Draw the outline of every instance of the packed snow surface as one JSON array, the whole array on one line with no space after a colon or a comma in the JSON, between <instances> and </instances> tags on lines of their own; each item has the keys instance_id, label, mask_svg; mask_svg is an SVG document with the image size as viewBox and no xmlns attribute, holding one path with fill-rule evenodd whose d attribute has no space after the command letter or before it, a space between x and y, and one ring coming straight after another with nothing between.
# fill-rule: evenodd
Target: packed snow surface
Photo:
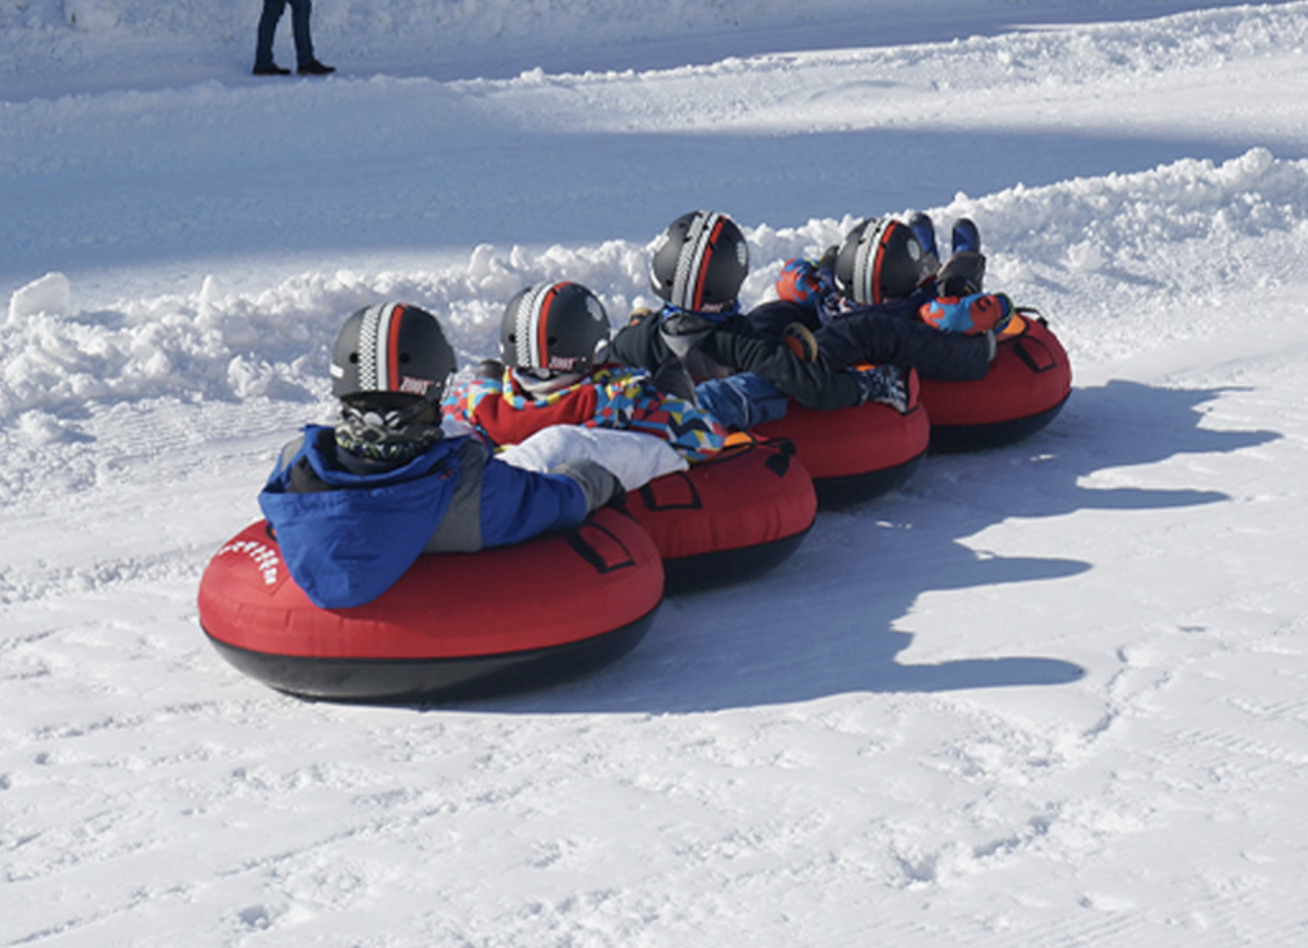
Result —
<instances>
[{"instance_id":1,"label":"packed snow surface","mask_svg":"<svg viewBox=\"0 0 1308 948\"><path fill-rule=\"evenodd\" d=\"M318 57L340 69L329 79L251 77L257 0L0 0L0 945L447 948L1095 946L1288 946L1308 943L1308 595L1304 569L1308 514L1308 6L1049 0L627 2L612 0L318 0L313 18ZM903 489L851 510L822 514L799 552L763 581L667 600L646 640L624 660L578 682L493 700L393 708L307 703L269 690L224 663L198 629L195 588L212 552L259 514L255 498L277 450L305 421L328 421L327 351L343 317L372 301L414 301L443 318L464 362L493 353L503 303L529 281L574 278L599 292L614 322L652 300L645 269L652 238L679 213L698 207L727 211L747 230L754 262L744 301L762 302L786 258L819 252L861 217L914 210L978 221L989 258L988 285L1042 311L1072 357L1076 388L1056 422L1021 445L968 455L930 456ZM293 66L288 14L278 35L278 59Z\"/></svg>"}]
</instances>

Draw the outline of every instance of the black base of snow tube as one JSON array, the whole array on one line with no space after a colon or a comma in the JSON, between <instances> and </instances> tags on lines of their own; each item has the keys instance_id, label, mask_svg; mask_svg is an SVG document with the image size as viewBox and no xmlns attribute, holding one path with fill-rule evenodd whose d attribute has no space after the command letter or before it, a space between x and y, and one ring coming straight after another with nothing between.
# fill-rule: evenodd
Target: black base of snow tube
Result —
<instances>
[{"instance_id":1,"label":"black base of snow tube","mask_svg":"<svg viewBox=\"0 0 1308 948\"><path fill-rule=\"evenodd\" d=\"M1048 425L1060 412L1068 400L1066 396L1062 401L1047 410L1024 417L994 423L963 425L931 425L929 451L933 453L956 453L976 451L1007 446L1021 441Z\"/></svg>"},{"instance_id":2,"label":"black base of snow tube","mask_svg":"<svg viewBox=\"0 0 1308 948\"><path fill-rule=\"evenodd\" d=\"M205 634L222 657L240 671L273 688L300 698L346 702L389 703L429 703L447 700L489 697L558 683L583 676L621 658L636 647L648 631L658 611L658 606L637 620L606 633L570 643L545 648L479 656L431 659L401 659L282 656L236 647Z\"/></svg>"},{"instance_id":3,"label":"black base of snow tube","mask_svg":"<svg viewBox=\"0 0 1308 948\"><path fill-rule=\"evenodd\" d=\"M908 481L926 455L926 451L899 465L859 474L836 477L814 478L814 484L820 509L836 510L861 504L898 488Z\"/></svg>"},{"instance_id":4,"label":"black base of snow tube","mask_svg":"<svg viewBox=\"0 0 1308 948\"><path fill-rule=\"evenodd\" d=\"M798 533L764 544L733 550L722 550L691 556L663 560L666 595L685 594L738 583L754 579L778 566L796 551L812 527Z\"/></svg>"}]
</instances>

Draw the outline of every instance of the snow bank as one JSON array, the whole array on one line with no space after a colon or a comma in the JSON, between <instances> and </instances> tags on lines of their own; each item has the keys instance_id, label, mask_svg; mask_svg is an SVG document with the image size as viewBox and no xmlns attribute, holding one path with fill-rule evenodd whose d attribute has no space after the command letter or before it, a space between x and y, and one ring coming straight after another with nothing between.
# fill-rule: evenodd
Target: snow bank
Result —
<instances>
[{"instance_id":1,"label":"snow bank","mask_svg":"<svg viewBox=\"0 0 1308 948\"><path fill-rule=\"evenodd\" d=\"M495 352L502 305L521 288L538 280L571 278L597 291L616 327L635 306L655 303L647 281L648 245L614 240L595 246L553 246L543 250L478 246L464 264L431 271L310 271L254 294L224 293L212 277L191 294L139 298L91 314L72 310L67 279L51 274L13 293L0 344L10 354L0 378L0 420L37 409L56 415L81 412L88 403L159 398L239 400L254 398L301 400L322 394L331 342L342 318L363 305L390 298L420 304L445 320L464 365ZM1241 291L1272 289L1302 272L1308 259L1308 161L1281 161L1260 148L1223 164L1186 159L1148 172L1069 181L1044 188L1018 187L932 209L942 231L956 215L977 219L990 257L989 284L1045 311L1082 363L1111 361L1196 334L1239 332ZM746 306L765 301L784 261L797 255L815 255L839 240L856 219L813 219L797 229L742 223L751 242L752 271L741 293Z\"/></svg>"},{"instance_id":2,"label":"snow bank","mask_svg":"<svg viewBox=\"0 0 1308 948\"><path fill-rule=\"evenodd\" d=\"M436 37L454 32L461 38L598 36L607 38L678 35L701 27L735 27L745 23L765 26L777 23L894 14L899 4L884 0L855 4L847 0L811 0L798 9L787 0L750 0L728 4L717 0L674 0L662 5L630 4L617 0L369 0L334 0L314 5L314 26L321 35L376 44L403 34ZM66 24L86 30L105 29L117 25L135 34L209 34L219 37L251 33L261 7L260 0L239 0L221 5L194 0L163 4L152 0L10 0L0 7L0 27L51 32ZM933 13L949 16L997 3L974 0L935 0ZM1107 6L1103 2L1084 5Z\"/></svg>"},{"instance_id":3,"label":"snow bank","mask_svg":"<svg viewBox=\"0 0 1308 948\"><path fill-rule=\"evenodd\" d=\"M316 5L313 15L314 40L324 57L357 73L426 74L443 64L479 62L478 68L504 73L498 56L514 64L509 74L559 62L559 49L590 50L587 60L620 70L639 62L681 63L699 61L724 38L755 37L761 48L775 48L774 34L801 32L819 46L867 45L965 36L977 31L1007 30L1029 16L1052 22L1122 16L1126 12L1117 0L1014 2L1010 0L941 0L907 9L899 0L817 0L797 5L787 0L675 0L667 4L632 4L617 0L334 0ZM250 68L260 0L213 3L202 0L6 0L0 4L0 21L9 55L0 58L0 97L23 101L30 94L48 96L101 88L168 87L211 75L234 76ZM1139 18L1188 7L1184 0L1136 0L1128 14ZM280 25L279 49L290 46L289 15ZM121 57L123 47L132 46L140 55ZM1232 5L1231 0L1214 0L1213 6Z\"/></svg>"},{"instance_id":4,"label":"snow bank","mask_svg":"<svg viewBox=\"0 0 1308 948\"><path fill-rule=\"evenodd\" d=\"M71 292L68 278L62 273L52 272L14 292L9 303L7 325L16 326L28 318L41 314L50 314L58 316L67 316L70 311Z\"/></svg>"}]
</instances>

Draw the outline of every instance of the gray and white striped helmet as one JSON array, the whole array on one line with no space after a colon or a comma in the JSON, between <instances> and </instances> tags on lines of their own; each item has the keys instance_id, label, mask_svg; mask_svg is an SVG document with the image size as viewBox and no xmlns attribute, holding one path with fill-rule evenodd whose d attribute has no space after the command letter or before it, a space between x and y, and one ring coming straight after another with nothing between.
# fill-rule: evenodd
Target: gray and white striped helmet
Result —
<instances>
[{"instance_id":1,"label":"gray and white striped helmet","mask_svg":"<svg viewBox=\"0 0 1308 948\"><path fill-rule=\"evenodd\" d=\"M674 306L691 311L708 311L719 310L735 302L749 268L748 246L742 231L727 215L716 212L694 211L677 217L657 240L650 264L651 285L657 295Z\"/></svg>"},{"instance_id":2,"label":"gray and white striped helmet","mask_svg":"<svg viewBox=\"0 0 1308 948\"><path fill-rule=\"evenodd\" d=\"M429 402L439 401L448 378L457 368L456 356L435 316L418 307L401 303L383 303L361 309L349 317L338 334L334 347L331 369L333 394L340 398L369 393L398 393L418 396Z\"/></svg>"}]
</instances>

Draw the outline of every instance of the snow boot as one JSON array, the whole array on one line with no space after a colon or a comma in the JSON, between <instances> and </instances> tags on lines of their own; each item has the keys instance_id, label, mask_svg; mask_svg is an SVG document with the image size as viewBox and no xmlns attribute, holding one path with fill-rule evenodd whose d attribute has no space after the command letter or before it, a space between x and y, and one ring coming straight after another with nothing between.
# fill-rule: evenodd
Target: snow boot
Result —
<instances>
[{"instance_id":1,"label":"snow boot","mask_svg":"<svg viewBox=\"0 0 1308 948\"><path fill-rule=\"evenodd\" d=\"M967 218L960 218L953 223L951 238L952 253L956 254L963 252L980 253L980 243L979 230L973 221Z\"/></svg>"},{"instance_id":2,"label":"snow boot","mask_svg":"<svg viewBox=\"0 0 1308 948\"><path fill-rule=\"evenodd\" d=\"M939 259L933 220L925 213L919 211L912 214L907 223L925 252Z\"/></svg>"}]
</instances>

